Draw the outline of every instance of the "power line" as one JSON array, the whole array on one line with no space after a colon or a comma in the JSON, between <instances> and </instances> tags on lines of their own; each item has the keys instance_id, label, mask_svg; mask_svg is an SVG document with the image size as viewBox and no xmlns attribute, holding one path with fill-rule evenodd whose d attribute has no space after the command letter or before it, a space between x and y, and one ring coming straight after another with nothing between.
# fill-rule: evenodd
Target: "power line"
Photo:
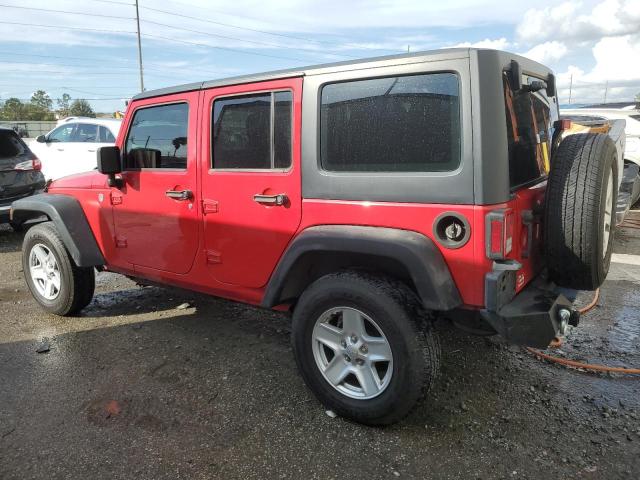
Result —
<instances>
[{"instance_id":1,"label":"power line","mask_svg":"<svg viewBox=\"0 0 640 480\"><path fill-rule=\"evenodd\" d=\"M142 22L155 25L199 34L212 37L234 40L258 45L267 46L284 49L289 49L312 52L316 54L326 54L328 53L314 49L299 47L290 47L278 44L260 41L243 39L236 37L222 35L185 28L143 19ZM355 56L344 54L339 54L329 53L329 55L355 58L359 57Z\"/></svg>"},{"instance_id":2,"label":"power line","mask_svg":"<svg viewBox=\"0 0 640 480\"><path fill-rule=\"evenodd\" d=\"M147 34L142 34L143 37L165 40L166 41L181 43L198 46L206 48L222 50L252 55L288 60L302 61L305 62L306 60L297 58L280 56L262 53L246 51L238 49L227 47L212 46L207 44L183 40L167 37L157 35Z\"/></svg>"},{"instance_id":3,"label":"power line","mask_svg":"<svg viewBox=\"0 0 640 480\"><path fill-rule=\"evenodd\" d=\"M397 53L395 50L383 49L372 47L356 45L349 43L344 44L323 40L300 37L293 35L273 32L226 23L208 19L201 18L160 9L145 6L141 6L142 9L153 11L179 17L186 18L198 21L246 31L250 31L263 34L316 43L338 46L341 48L347 46L358 49L384 51Z\"/></svg>"},{"instance_id":4,"label":"power line","mask_svg":"<svg viewBox=\"0 0 640 480\"><path fill-rule=\"evenodd\" d=\"M74 27L55 25L50 25L16 22L0 21L0 24L5 24L23 26L37 27L42 28L53 28L59 30L71 30L86 31L106 33L117 34L136 34L136 32L127 31L119 30L113 30L99 29L79 27Z\"/></svg>"},{"instance_id":5,"label":"power line","mask_svg":"<svg viewBox=\"0 0 640 480\"><path fill-rule=\"evenodd\" d=\"M53 13L60 13L78 15L94 17L110 18L119 19L133 20L133 17L128 17L109 15L93 13L76 12L72 11L52 9L18 6L12 5L0 4L0 7L17 9L35 11L39 11Z\"/></svg>"}]
</instances>

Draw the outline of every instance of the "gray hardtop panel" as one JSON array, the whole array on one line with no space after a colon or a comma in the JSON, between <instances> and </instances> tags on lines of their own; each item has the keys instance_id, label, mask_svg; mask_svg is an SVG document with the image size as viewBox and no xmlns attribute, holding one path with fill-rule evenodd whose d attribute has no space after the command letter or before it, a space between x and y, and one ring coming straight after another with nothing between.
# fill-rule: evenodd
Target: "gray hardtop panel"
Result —
<instances>
[{"instance_id":1,"label":"gray hardtop panel","mask_svg":"<svg viewBox=\"0 0 640 480\"><path fill-rule=\"evenodd\" d=\"M220 79L186 84L142 92L133 97L132 100L137 100L197 90L264 81L345 71L413 63L428 61L459 58L466 58L469 54L469 49L463 48L455 48L385 56L350 61L346 61L302 67L231 77Z\"/></svg>"},{"instance_id":2,"label":"gray hardtop panel","mask_svg":"<svg viewBox=\"0 0 640 480\"><path fill-rule=\"evenodd\" d=\"M303 92L302 149L302 190L304 198L340 200L422 203L459 204L474 204L471 111L471 78L469 70L469 59L449 54L441 56L433 55L411 57L419 61L404 62L400 64L386 62L369 66L365 69L329 72L306 77ZM320 156L320 94L324 85L334 83L382 77L426 74L439 72L453 72L458 74L460 103L461 147L461 164L456 170L443 172L337 172L323 169Z\"/></svg>"}]
</instances>

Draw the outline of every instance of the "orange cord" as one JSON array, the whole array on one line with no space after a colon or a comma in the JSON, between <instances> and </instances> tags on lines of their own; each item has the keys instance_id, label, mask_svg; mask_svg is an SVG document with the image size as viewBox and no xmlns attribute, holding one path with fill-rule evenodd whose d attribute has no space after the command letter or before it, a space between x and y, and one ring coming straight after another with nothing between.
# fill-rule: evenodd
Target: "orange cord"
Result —
<instances>
[{"instance_id":1,"label":"orange cord","mask_svg":"<svg viewBox=\"0 0 640 480\"><path fill-rule=\"evenodd\" d=\"M526 350L539 358L545 359L550 362L581 369L603 372L609 372L627 374L633 374L640 375L640 369L589 364L553 356L546 354L539 350L530 347L526 347ZM600 293L600 289L597 289L591 302L586 306L580 309L579 310L580 314L584 314L588 312L596 306L598 302ZM562 344L562 339L557 337L550 343L550 348L559 348Z\"/></svg>"}]
</instances>

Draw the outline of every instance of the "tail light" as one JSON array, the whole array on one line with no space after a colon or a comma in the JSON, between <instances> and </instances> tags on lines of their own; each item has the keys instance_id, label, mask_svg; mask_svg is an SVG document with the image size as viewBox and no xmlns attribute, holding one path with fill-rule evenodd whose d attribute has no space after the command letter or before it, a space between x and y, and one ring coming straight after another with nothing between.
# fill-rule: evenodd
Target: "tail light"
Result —
<instances>
[{"instance_id":1,"label":"tail light","mask_svg":"<svg viewBox=\"0 0 640 480\"><path fill-rule=\"evenodd\" d=\"M18 163L14 166L14 170L19 171L40 171L42 167L41 161L37 158L32 159Z\"/></svg>"},{"instance_id":2,"label":"tail light","mask_svg":"<svg viewBox=\"0 0 640 480\"><path fill-rule=\"evenodd\" d=\"M504 260L512 250L513 246L514 224L514 214L512 210L508 208L491 211L486 217L486 254L488 258L495 260Z\"/></svg>"}]
</instances>

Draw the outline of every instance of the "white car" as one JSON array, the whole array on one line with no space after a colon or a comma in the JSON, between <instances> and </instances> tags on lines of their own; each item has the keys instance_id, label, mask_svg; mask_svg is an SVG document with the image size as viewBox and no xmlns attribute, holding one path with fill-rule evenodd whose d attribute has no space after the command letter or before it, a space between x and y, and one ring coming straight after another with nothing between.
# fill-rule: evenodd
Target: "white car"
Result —
<instances>
[{"instance_id":1,"label":"white car","mask_svg":"<svg viewBox=\"0 0 640 480\"><path fill-rule=\"evenodd\" d=\"M72 174L89 171L97 167L96 151L99 146L114 145L121 125L121 120L115 119L105 119L73 117L59 122L57 127L45 135L41 135L29 144L30 148L42 162L42 172L47 180L52 180Z\"/></svg>"},{"instance_id":2,"label":"white car","mask_svg":"<svg viewBox=\"0 0 640 480\"><path fill-rule=\"evenodd\" d=\"M570 109L562 108L560 112L561 116L565 118L573 119L577 121L581 118L588 120L596 120L600 119L615 120L625 120L626 124L625 128L626 144L624 152L625 171L624 175L627 182L632 184L628 187L632 204L640 200L640 173L633 173L640 171L640 110L635 104L621 105L608 105L601 105ZM627 167L637 165L635 169Z\"/></svg>"}]
</instances>

